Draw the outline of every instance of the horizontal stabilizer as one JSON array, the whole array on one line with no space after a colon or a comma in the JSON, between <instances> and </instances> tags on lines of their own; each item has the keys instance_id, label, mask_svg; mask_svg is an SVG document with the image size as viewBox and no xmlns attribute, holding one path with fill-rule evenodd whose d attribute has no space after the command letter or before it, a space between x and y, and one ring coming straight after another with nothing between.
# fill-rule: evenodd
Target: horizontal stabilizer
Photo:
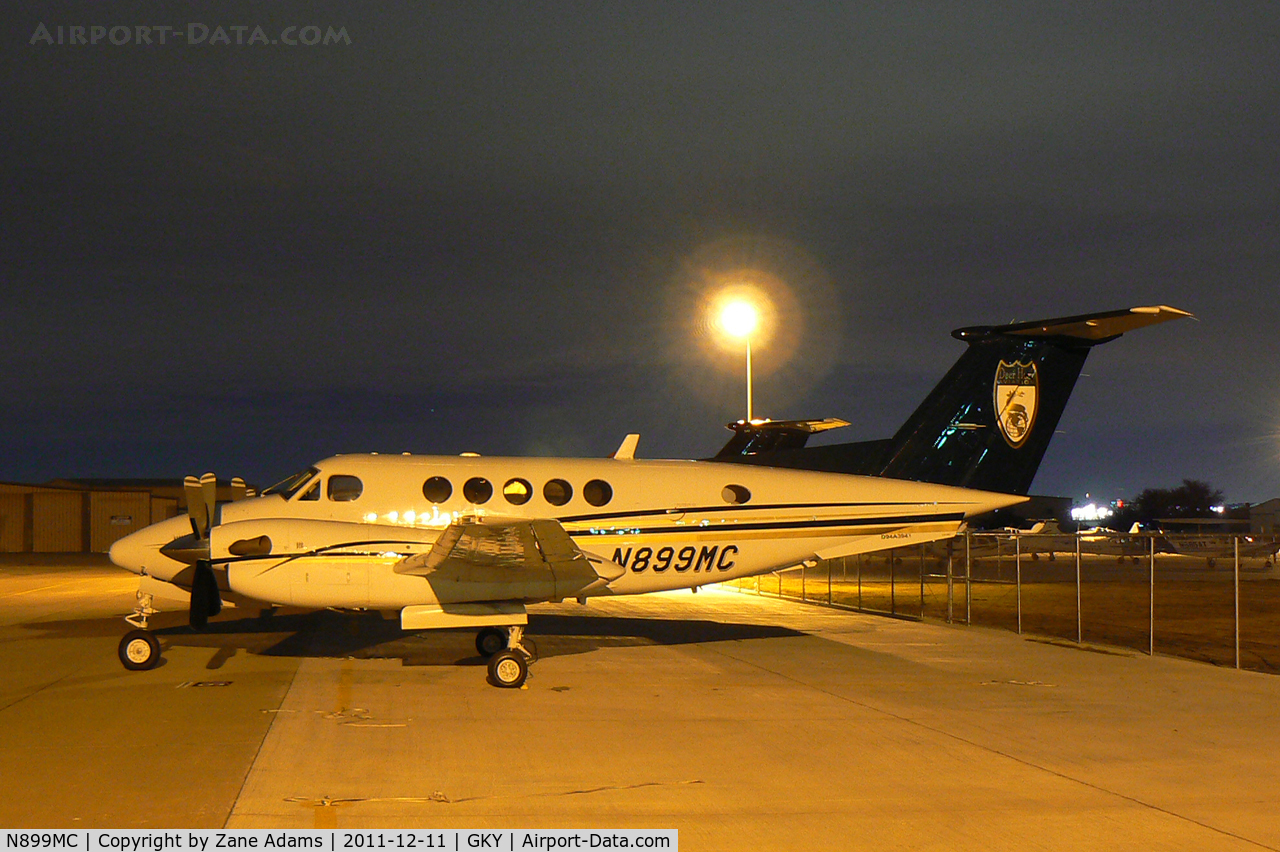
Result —
<instances>
[{"instance_id":1,"label":"horizontal stabilizer","mask_svg":"<svg viewBox=\"0 0 1280 852\"><path fill-rule=\"evenodd\" d=\"M1028 338L1074 338L1089 345L1111 340L1128 331L1184 317L1195 317L1188 312L1162 305L1140 307L1044 320L1014 323L998 326L977 326L958 329L952 332L953 337L969 342L988 337L1006 335Z\"/></svg>"},{"instance_id":2,"label":"horizontal stabilizer","mask_svg":"<svg viewBox=\"0 0 1280 852\"><path fill-rule=\"evenodd\" d=\"M835 418L826 418L819 420L739 420L726 426L734 435L714 458L720 460L783 449L799 449L804 447L811 436L818 433L850 425L847 421Z\"/></svg>"}]
</instances>

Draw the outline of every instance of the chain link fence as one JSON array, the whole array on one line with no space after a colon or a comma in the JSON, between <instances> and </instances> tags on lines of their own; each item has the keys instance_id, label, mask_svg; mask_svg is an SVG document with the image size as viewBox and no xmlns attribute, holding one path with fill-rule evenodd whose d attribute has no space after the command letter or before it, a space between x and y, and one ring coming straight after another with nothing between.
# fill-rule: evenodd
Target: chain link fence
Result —
<instances>
[{"instance_id":1,"label":"chain link fence","mask_svg":"<svg viewBox=\"0 0 1280 852\"><path fill-rule=\"evenodd\" d=\"M1152 534L1102 534L1054 535L971 533L946 541L830 560L735 582L743 590L893 617L988 626L1075 642L1125 647L1149 654L1166 654L1258 671L1280 673L1280 577L1275 558L1280 538L1251 536L1187 536Z\"/></svg>"}]
</instances>

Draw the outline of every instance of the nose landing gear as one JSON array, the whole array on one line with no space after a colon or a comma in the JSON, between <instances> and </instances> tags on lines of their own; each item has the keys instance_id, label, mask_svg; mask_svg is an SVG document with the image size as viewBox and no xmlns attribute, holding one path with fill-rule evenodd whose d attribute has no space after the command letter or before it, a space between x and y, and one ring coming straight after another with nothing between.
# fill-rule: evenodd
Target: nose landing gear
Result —
<instances>
[{"instance_id":1,"label":"nose landing gear","mask_svg":"<svg viewBox=\"0 0 1280 852\"><path fill-rule=\"evenodd\" d=\"M158 612L153 606L153 596L139 591L137 594L135 610L124 619L136 628L125 634L118 646L118 656L124 667L131 671L149 670L157 665L161 657L161 648L156 636L147 629L149 617Z\"/></svg>"}]
</instances>

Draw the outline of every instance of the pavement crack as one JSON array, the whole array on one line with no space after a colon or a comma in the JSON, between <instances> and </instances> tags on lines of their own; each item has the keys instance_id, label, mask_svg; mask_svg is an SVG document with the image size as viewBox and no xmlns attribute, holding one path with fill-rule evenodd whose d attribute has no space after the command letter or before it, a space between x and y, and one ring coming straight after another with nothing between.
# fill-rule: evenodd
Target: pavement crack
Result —
<instances>
[{"instance_id":1,"label":"pavement crack","mask_svg":"<svg viewBox=\"0 0 1280 852\"><path fill-rule=\"evenodd\" d=\"M626 785L610 785L579 789L553 791L517 796L494 795L490 796L473 796L454 799L439 790L426 797L358 797L338 798L325 796L318 798L296 796L286 797L283 801L308 807L335 807L358 803L459 804L507 799L551 798L633 790L657 787L674 787L706 783L701 780L695 780L645 782Z\"/></svg>"},{"instance_id":2,"label":"pavement crack","mask_svg":"<svg viewBox=\"0 0 1280 852\"><path fill-rule=\"evenodd\" d=\"M82 669L77 669L43 685L28 693L19 697L12 701L0 707L0 712L3 712L29 699L54 686L72 676L79 673Z\"/></svg>"}]
</instances>

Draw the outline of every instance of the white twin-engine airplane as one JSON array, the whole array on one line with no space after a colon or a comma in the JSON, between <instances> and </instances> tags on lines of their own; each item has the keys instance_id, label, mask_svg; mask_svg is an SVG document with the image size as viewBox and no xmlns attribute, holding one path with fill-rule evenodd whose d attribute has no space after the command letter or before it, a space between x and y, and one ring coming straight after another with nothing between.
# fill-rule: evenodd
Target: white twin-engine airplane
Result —
<instances>
[{"instance_id":1,"label":"white twin-engine airplane","mask_svg":"<svg viewBox=\"0 0 1280 852\"><path fill-rule=\"evenodd\" d=\"M500 687L518 687L527 678L530 656L523 641L527 604L698 587L832 558L951 538L970 519L1022 502L1090 347L1132 329L1189 314L1162 305L1030 323L960 329L953 334L970 347L892 440L806 447L808 436L843 421L771 421L730 424L736 434L713 460L636 460L634 435L609 459L511 458L473 456L341 455L326 459L251 498L218 505L214 475L186 479L188 514L153 525L116 542L109 555L115 564L141 575L138 603L118 652L126 669L145 670L159 662L160 643L146 625L157 598L185 601L193 628L200 629L224 604L399 611L402 629L479 628L476 649L489 659L489 680Z\"/></svg>"}]
</instances>

